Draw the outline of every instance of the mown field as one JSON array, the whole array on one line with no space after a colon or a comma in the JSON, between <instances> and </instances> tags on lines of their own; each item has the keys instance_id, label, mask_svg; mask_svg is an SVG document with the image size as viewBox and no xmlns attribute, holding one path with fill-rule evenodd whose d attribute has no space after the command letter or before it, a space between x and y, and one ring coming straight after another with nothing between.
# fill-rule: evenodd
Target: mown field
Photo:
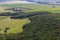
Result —
<instances>
[{"instance_id":1,"label":"mown field","mask_svg":"<svg viewBox=\"0 0 60 40\"><path fill-rule=\"evenodd\" d=\"M53 5L41 4L7 4L3 5L0 5L0 6L9 7L18 7L29 8L33 10L25 10L23 11L28 12L41 11L47 11L56 13L60 13L60 6L55 6L53 9Z\"/></svg>"}]
</instances>

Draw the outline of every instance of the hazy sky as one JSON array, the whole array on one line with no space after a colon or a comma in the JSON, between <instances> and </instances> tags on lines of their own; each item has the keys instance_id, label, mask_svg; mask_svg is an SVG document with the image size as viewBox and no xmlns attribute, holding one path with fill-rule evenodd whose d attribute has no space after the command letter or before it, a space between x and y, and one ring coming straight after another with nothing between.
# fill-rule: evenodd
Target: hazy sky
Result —
<instances>
[{"instance_id":1,"label":"hazy sky","mask_svg":"<svg viewBox=\"0 0 60 40\"><path fill-rule=\"evenodd\" d=\"M49 2L53 2L60 1L60 0L39 0L42 1Z\"/></svg>"},{"instance_id":2,"label":"hazy sky","mask_svg":"<svg viewBox=\"0 0 60 40\"><path fill-rule=\"evenodd\" d=\"M38 1L49 2L53 2L60 1L60 0L36 0L34 1Z\"/></svg>"},{"instance_id":3,"label":"hazy sky","mask_svg":"<svg viewBox=\"0 0 60 40\"><path fill-rule=\"evenodd\" d=\"M38 1L49 2L53 2L60 1L60 0L40 0ZM2 2L7 1L7 0L0 0L0 2ZM10 0L8 0L9 2ZM12 0L10 1L14 1ZM39 0L35 0L37 1Z\"/></svg>"}]
</instances>

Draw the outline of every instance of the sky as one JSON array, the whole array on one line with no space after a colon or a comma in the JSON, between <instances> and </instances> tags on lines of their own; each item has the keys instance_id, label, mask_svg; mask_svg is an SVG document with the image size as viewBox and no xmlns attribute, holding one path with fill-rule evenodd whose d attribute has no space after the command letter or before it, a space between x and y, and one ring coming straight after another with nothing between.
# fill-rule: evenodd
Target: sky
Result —
<instances>
[{"instance_id":1,"label":"sky","mask_svg":"<svg viewBox=\"0 0 60 40\"><path fill-rule=\"evenodd\" d=\"M60 1L60 0L40 0L38 1L49 2L53 2Z\"/></svg>"},{"instance_id":2,"label":"sky","mask_svg":"<svg viewBox=\"0 0 60 40\"><path fill-rule=\"evenodd\" d=\"M60 1L60 0L34 0L37 1L48 2L53 2ZM0 0L0 2L10 1L14 1L12 0Z\"/></svg>"},{"instance_id":3,"label":"sky","mask_svg":"<svg viewBox=\"0 0 60 40\"><path fill-rule=\"evenodd\" d=\"M60 1L60 0L34 0L37 1L48 2L53 2Z\"/></svg>"}]
</instances>

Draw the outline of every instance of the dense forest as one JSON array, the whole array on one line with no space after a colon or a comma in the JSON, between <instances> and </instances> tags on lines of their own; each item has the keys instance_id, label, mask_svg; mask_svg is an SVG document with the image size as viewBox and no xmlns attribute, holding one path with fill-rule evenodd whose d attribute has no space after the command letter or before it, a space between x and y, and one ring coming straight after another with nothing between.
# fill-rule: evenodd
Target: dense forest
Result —
<instances>
[{"instance_id":1,"label":"dense forest","mask_svg":"<svg viewBox=\"0 0 60 40\"><path fill-rule=\"evenodd\" d=\"M23 27L24 31L22 33L17 33L17 34L3 34L4 35L0 34L0 40L60 40L60 14L59 13L51 13L51 12L32 12L28 14L28 13L25 14L24 12L24 15L19 15L20 16L16 15L16 17L14 15L13 18L15 17L15 18L20 18L22 16L23 18L29 18L31 20L31 23L30 24L28 24ZM18 16L18 17L17 17Z\"/></svg>"}]
</instances>

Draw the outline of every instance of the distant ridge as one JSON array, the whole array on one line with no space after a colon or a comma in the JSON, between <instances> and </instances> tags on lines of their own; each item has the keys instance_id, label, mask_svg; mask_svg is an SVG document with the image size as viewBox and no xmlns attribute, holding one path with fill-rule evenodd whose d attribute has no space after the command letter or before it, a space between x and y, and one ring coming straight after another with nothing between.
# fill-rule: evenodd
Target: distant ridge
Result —
<instances>
[{"instance_id":1,"label":"distant ridge","mask_svg":"<svg viewBox=\"0 0 60 40\"><path fill-rule=\"evenodd\" d=\"M36 3L43 4L48 4L48 2L38 2Z\"/></svg>"},{"instance_id":2,"label":"distant ridge","mask_svg":"<svg viewBox=\"0 0 60 40\"><path fill-rule=\"evenodd\" d=\"M9 1L7 2L0 2L0 4L34 4L36 3L24 1Z\"/></svg>"},{"instance_id":3,"label":"distant ridge","mask_svg":"<svg viewBox=\"0 0 60 40\"><path fill-rule=\"evenodd\" d=\"M55 3L60 3L60 1L59 1Z\"/></svg>"}]
</instances>

